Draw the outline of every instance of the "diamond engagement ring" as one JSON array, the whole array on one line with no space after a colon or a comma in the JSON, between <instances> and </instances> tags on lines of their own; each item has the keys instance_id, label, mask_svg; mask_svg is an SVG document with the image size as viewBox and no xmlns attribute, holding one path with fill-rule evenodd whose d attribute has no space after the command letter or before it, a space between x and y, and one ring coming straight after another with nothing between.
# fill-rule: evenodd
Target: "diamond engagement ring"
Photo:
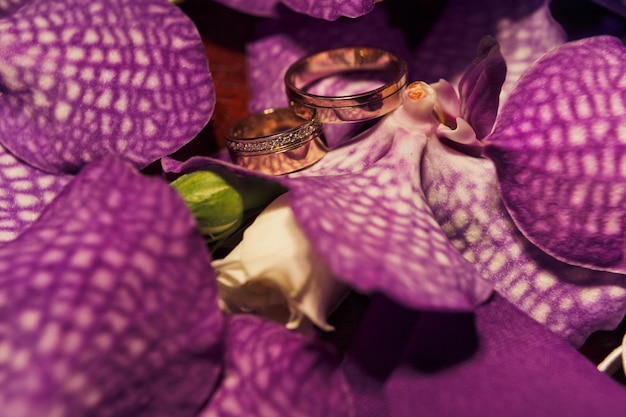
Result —
<instances>
[{"instance_id":1,"label":"diamond engagement ring","mask_svg":"<svg viewBox=\"0 0 626 417\"><path fill-rule=\"evenodd\" d=\"M314 111L309 111L304 118L296 114L289 108L270 109L250 115L239 121L232 127L226 138L226 145L233 162L249 169L273 175L280 175L296 171L307 167L315 163L325 155L327 151L320 122L314 120Z\"/></svg>"},{"instance_id":2,"label":"diamond engagement ring","mask_svg":"<svg viewBox=\"0 0 626 417\"><path fill-rule=\"evenodd\" d=\"M364 47L346 47L320 52L298 60L289 67L285 75L285 85L290 104L295 113L305 118L315 110L315 120L324 123L348 123L374 119L392 111L402 103L402 93L407 81L407 66L405 61L388 51L376 48ZM366 84L365 91L352 92L345 95L326 95L317 91L324 82L337 83L342 77L351 80L349 85Z\"/></svg>"}]
</instances>

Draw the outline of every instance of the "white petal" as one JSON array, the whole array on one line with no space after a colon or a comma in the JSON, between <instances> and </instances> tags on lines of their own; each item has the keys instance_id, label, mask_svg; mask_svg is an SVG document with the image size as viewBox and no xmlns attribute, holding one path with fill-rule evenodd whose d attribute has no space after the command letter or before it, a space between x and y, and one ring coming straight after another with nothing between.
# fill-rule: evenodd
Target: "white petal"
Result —
<instances>
[{"instance_id":1,"label":"white petal","mask_svg":"<svg viewBox=\"0 0 626 417\"><path fill-rule=\"evenodd\" d=\"M245 232L242 242L223 260L215 260L212 264L217 273L217 278L223 309L227 312L245 312L257 314L282 323L288 328L304 330L311 322L321 328L329 331L333 329L325 320L347 293L348 289L333 278L324 260L319 257L297 224L288 202L289 195L286 193L279 197L265 209Z\"/></svg>"}]
</instances>

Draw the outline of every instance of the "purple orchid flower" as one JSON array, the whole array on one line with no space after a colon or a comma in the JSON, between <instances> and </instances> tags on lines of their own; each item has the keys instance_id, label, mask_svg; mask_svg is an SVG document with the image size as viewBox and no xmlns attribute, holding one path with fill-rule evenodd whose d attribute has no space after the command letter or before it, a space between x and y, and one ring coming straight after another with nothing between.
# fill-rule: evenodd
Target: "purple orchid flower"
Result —
<instances>
[{"instance_id":1,"label":"purple orchid flower","mask_svg":"<svg viewBox=\"0 0 626 417\"><path fill-rule=\"evenodd\" d=\"M497 111L506 100L519 76L538 58L548 50L564 42L565 34L551 16L548 1L539 1L522 5L485 2L483 10L488 10L488 14L481 14L479 19L484 19L484 25L467 25L458 23L465 22L475 4L451 1L444 10L441 18L424 42L409 57L413 74L424 75L425 79L434 78L437 71L451 78L453 84L439 83L437 90L442 115L450 118L452 128L444 124L437 128L438 135L462 144L453 146L457 149L482 149L481 140L489 134ZM528 282L513 284L511 277L494 279L496 288L507 293L508 298L541 322L552 322L551 328L575 344L580 344L593 330L613 328L624 314L620 305L623 291L618 275L575 268L567 276L574 276L578 270L579 281L591 283L602 275L597 288L587 288L573 304L587 313L569 316L573 323L561 317L568 305L564 300L564 308L552 310L552 305L569 291L575 291L579 283L564 282L570 289L551 286L556 277L551 273L538 272L569 267L558 263L549 267L545 266L523 274L539 275L541 281L526 288ZM272 32L250 46L251 78L252 89L251 108L255 110L284 105L286 98L277 92L283 87L272 81L266 81L262 74L275 74L270 79L280 79L288 64L308 51L302 46L309 45L307 50L338 46L343 42L350 43L353 36L381 47L375 40L368 38L365 28L385 25L384 9L377 8L365 18L356 21L336 22L346 32L312 29L327 23L302 18L296 29L288 26L279 28L280 23L274 24ZM478 43L478 37L486 34L484 28L500 22L491 33L501 46L500 50L507 63L507 78L494 81L494 77L504 72L492 45L485 46L483 59L479 58L473 65L473 74L460 83L461 75L457 68L461 65L467 67L471 60L466 54L475 48L464 48L452 43L467 39ZM429 204L455 246L465 250L449 223L452 216L448 213L458 208L458 204L450 206L450 198L456 194L444 186L447 198L440 201L431 195L433 188L430 169L426 164L423 181ZM497 264L482 263L466 254L469 259L478 263L482 274L494 278L489 268L495 268ZM387 45L394 45L399 56L407 56L406 43L389 39ZM322 239L324 229L313 223L309 229L312 239ZM478 206L470 213L478 218L485 218L477 210L490 211L499 199L493 196L490 209ZM590 303L600 304L604 300L612 300L611 307L597 311ZM511 224L505 235L511 237L520 233L518 228ZM295 199L292 207L305 213L305 204ZM307 214L300 214L299 220L305 228L310 219ZM306 202L306 193L313 194L310 187L303 186L302 197ZM320 241L316 249L323 251L331 245ZM550 286L552 295L541 295L543 286ZM458 84L462 101L457 100L453 86ZM441 171L446 164L436 163L437 159L433 157L433 166ZM492 217L506 218L507 214L498 209ZM401 33L390 31L387 36L401 38ZM426 147L425 160L429 158L430 145ZM458 184L448 180L448 184L458 190ZM529 251L534 252L525 244L516 243ZM275 51L281 55L269 56L269 51ZM470 191L477 188L468 180ZM316 175L314 166L307 174ZM491 92L485 94L484 88L493 88ZM494 70L494 74L487 74L483 70ZM316 33L316 39L310 38L309 33ZM482 162L473 164L477 170ZM341 39L338 33L344 33L345 39ZM489 168L482 168L485 176ZM376 129L367 134L376 135ZM343 87L334 86L337 92ZM562 233L567 233L567 229L562 227ZM468 196L466 204L473 199ZM464 177L460 172L454 175ZM441 179L447 175L438 174ZM520 292L527 293L523 298Z\"/></svg>"},{"instance_id":2,"label":"purple orchid flower","mask_svg":"<svg viewBox=\"0 0 626 417\"><path fill-rule=\"evenodd\" d=\"M140 167L175 150L194 137L210 117L214 101L212 85L201 40L192 22L178 9L165 1L61 2L34 0L5 2L0 16L0 177L1 184L0 309L0 410L10 416L99 415L188 415L200 407L213 390L221 368L222 319L217 308L215 286L210 279L210 258L187 208L161 180L144 180L119 160L99 158L115 154Z\"/></svg>"},{"instance_id":3,"label":"purple orchid flower","mask_svg":"<svg viewBox=\"0 0 626 417\"><path fill-rule=\"evenodd\" d=\"M503 106L493 133L485 139L486 152L498 169L498 182L492 162L482 159L470 160L433 142L427 150L423 166L425 192L436 217L455 244L467 258L473 259L483 275L496 283L496 290L527 313L576 345L580 345L593 330L615 328L626 312L626 284L616 256L615 231L610 228L610 218L615 218L619 229L619 209L610 203L617 195L621 183L619 170L611 171L608 164L601 165L601 154L619 155L619 134L620 115L611 110L597 112L588 107L590 118L579 118L577 111L584 111L583 103L608 102L619 93L619 85L614 83L604 88L593 78L607 74L619 74L612 70L611 62L623 53L623 46L613 38L593 38L559 48L536 63L522 78ZM570 164L581 167L576 177L569 180L557 171L549 172L548 163L534 164L529 155L541 155L563 166L562 172L568 173ZM567 78L561 74L549 76L550 70L567 65L576 89L549 88L552 83L565 83ZM607 139L602 147L585 147L585 153L576 153L576 141L586 144ZM586 197L587 183L597 185L599 198ZM586 233L585 223L589 216L598 220L588 226L598 228L597 232ZM566 142L557 147L548 138L556 138L559 133ZM574 67L571 57L585 57L583 66ZM541 229L548 223L555 224L548 234ZM546 138L543 149L537 147L540 137ZM466 197L462 199L445 193L453 191ZM541 93L554 92L550 98L541 99ZM606 135L597 130L597 126L607 126ZM529 112L535 112L536 118L524 120ZM585 205L582 210L575 203L577 198ZM624 102L612 100L620 109ZM573 213L573 209L583 217L580 221ZM530 85L537 86L538 90L529 90ZM551 117L540 109L550 110ZM611 259L617 265L609 268ZM525 176L524 185L519 181Z\"/></svg>"},{"instance_id":4,"label":"purple orchid flower","mask_svg":"<svg viewBox=\"0 0 626 417\"><path fill-rule=\"evenodd\" d=\"M0 218L0 240L5 241L17 237L65 185L73 174L86 163L107 155L121 156L139 168L176 150L195 136L210 118L215 100L212 83L202 43L195 26L177 7L159 0L93 2L76 0L57 2L45 0L6 1L0 20L0 128L2 199Z\"/></svg>"},{"instance_id":5,"label":"purple orchid flower","mask_svg":"<svg viewBox=\"0 0 626 417\"><path fill-rule=\"evenodd\" d=\"M423 206L418 184L428 188L415 161L428 156L431 146L438 145L448 153L458 155L465 161L489 161L458 153L434 140L424 141L425 133L447 132L452 135L456 129L429 129L406 113L398 111L348 145L334 150L318 164L301 173L287 176L282 180L297 196L293 202L295 212L314 243L328 258L337 258L335 267L345 279L355 272L365 275L365 282L349 282L363 291L375 289L391 296L394 301L382 310L372 305L344 361L343 370L349 382L358 416L386 415L401 416L419 413L427 415L528 415L553 415L562 413L581 416L598 414L621 415L626 401L622 388L600 373L569 344L523 314L498 295L476 308L476 314L440 313L418 313L400 308L397 302L414 307L422 299L416 291L403 298L406 289L383 281L368 288L370 277L365 274L367 267L358 265L363 260L353 253L363 247L366 254L381 231L401 235L395 224L407 224L403 212L430 224L427 216L431 207ZM455 109L456 115L466 117L482 129L481 139L488 143L494 112L494 94L481 95L477 88L472 103L463 114ZM181 172L200 168L207 163L229 164L197 158L184 164L164 160L169 169ZM362 239L355 242L354 236L341 235L336 253L333 238L347 222L348 228L358 225L353 232ZM370 212L393 213L392 220L380 221L377 215L368 231L366 215ZM526 68L544 49L544 45L519 58ZM464 205L470 197L464 189L448 191ZM482 106L490 111L489 119L472 118L473 110ZM382 249L382 257L394 259L398 244ZM394 181L387 178L385 168L399 172L403 181ZM368 259L366 265L386 276L388 271ZM539 287L556 285L553 281L540 275ZM508 216L505 210L490 219L477 218L482 222ZM416 234L428 235L431 230L421 224ZM565 334L574 343L585 337L578 334ZM501 265L495 252L496 260L484 266L497 269ZM591 303L589 312L602 314L598 304ZM403 199L408 190L415 196L408 205ZM463 270L463 262L453 256L453 265ZM568 292L561 287L562 301L567 304ZM254 175L238 168L230 167L241 175ZM594 289L576 307L585 306ZM432 242L438 243L437 232L431 232ZM451 244L461 249L459 240L450 239ZM546 310L542 307L534 315L538 319ZM434 166L428 166L424 175L430 176ZM524 302L529 305L539 300L530 297ZM402 242L414 243L409 233ZM436 257L430 268L446 257ZM545 392L551 393L549 402L545 400ZM399 266L399 275L404 276L403 266ZM474 75L483 73L478 65ZM444 267L437 274L447 275ZM441 183L452 184L448 177ZM592 331L583 326L581 333ZM414 132L424 128L422 136ZM429 305L440 310L443 305ZM492 168L490 179L496 176ZM559 326L550 329L558 333ZM476 212L485 215L485 209ZM411 120L409 127L402 125Z\"/></svg>"},{"instance_id":6,"label":"purple orchid flower","mask_svg":"<svg viewBox=\"0 0 626 417\"><path fill-rule=\"evenodd\" d=\"M317 252L323 256L338 279L361 291L368 292L382 292L404 305L419 309L444 309L453 310L472 309L489 296L489 286L474 273L475 268L458 257L458 251L442 238L440 226L434 222L428 204L421 193L420 163L429 135L434 133L429 110L423 120L420 108L415 119L410 106L421 106L415 102L364 134L351 144L336 149L318 164L303 172L289 175L279 180L292 190L291 204L301 227L309 236ZM505 66L494 42L484 44L461 86L462 100L458 100L452 86L438 88L440 111L456 121L455 129L438 128L437 132L458 140L461 131L469 135L470 145L478 143L475 132L482 138L490 132L499 104L500 88L505 81ZM290 43L294 38L273 35L255 44L259 68L263 68L264 78L254 76L261 73L260 69L252 73L253 86L272 92L276 83L263 84L269 72L279 78L289 57L304 53L289 46L305 42ZM184 164L165 160L165 171L184 173L218 161L199 158ZM541 2L539 10L533 13L532 25L537 21L555 23L546 16L546 2ZM366 17L367 28L384 24L384 14L377 12ZM525 54L527 66L546 46L546 42L538 42L532 53ZM268 106L272 102L253 94L252 105ZM352 34L367 34L363 27L352 21ZM595 328L591 325L580 331L586 336ZM306 30L299 29L295 38L308 36ZM548 33L563 33L547 24ZM267 56L267 51L277 51L281 56ZM385 177L384 172L394 172L393 179ZM391 32L388 41L400 38ZM458 123L469 121L460 129ZM520 31L527 33L528 29L523 27ZM458 14L455 4L452 11ZM551 37L550 44L558 38ZM316 209L321 202L325 206Z\"/></svg>"},{"instance_id":7,"label":"purple orchid flower","mask_svg":"<svg viewBox=\"0 0 626 417\"><path fill-rule=\"evenodd\" d=\"M291 175L284 183L292 189L292 206L300 223L337 276L356 288L367 291L367 270L381 271L363 259L356 261L356 272L350 270L350 248L357 248L356 253L371 257L360 228L367 224L377 205L368 207L360 217L363 223L353 230L349 227L352 209L359 212L359 202L368 200L356 191L367 190L366 195L383 188L374 200L384 204L384 196L393 195L393 183L370 182L364 178L385 178L382 172L394 172L394 178L401 178L405 166L416 173L420 159L426 200L454 245L479 268L482 276L496 283L496 289L523 310L574 344L581 344L592 331L613 328L625 314L623 276L559 263L542 251L525 242L515 225L507 223L508 215L502 208L498 209L499 195L495 190L495 174L489 174L490 161L484 159L463 161L465 157L437 140L426 140L424 157L420 157L421 151L412 151L407 148L394 152L400 146L402 133L397 133L383 157L377 156L371 143L384 144L382 132L397 131L396 127L385 130L390 121L385 120L352 145L332 152L327 159L301 174ZM473 121L477 131L489 132L494 119L499 92L497 88L480 91L464 89L465 85L481 86L474 79L487 78L486 84L501 85L504 79L502 75L504 68L497 54L486 52L469 70L460 83L462 94L458 110L465 108L464 116ZM401 221L402 215L386 213L386 237L396 253L402 253L393 243L393 223ZM405 305L412 305L407 299L398 298L399 294L408 295L412 293L404 286L396 293L392 285L387 284L384 292ZM359 146L369 150L369 158L381 158L371 165L353 159ZM426 268L427 263L412 250L402 256L405 267L413 259ZM402 282L402 267L383 260L384 265L393 265L392 283ZM528 207L521 198L514 202L524 214ZM406 102L404 108L388 120L401 118L410 102ZM538 71L546 61L540 60L528 74ZM369 174L383 167L388 157L392 163L377 174ZM460 129L455 129L445 138L454 140ZM331 193L334 174L341 180ZM523 95L528 88L512 92L513 101L517 93ZM377 275L376 285L385 285L385 280ZM413 166L401 155L409 155L415 162ZM376 248L383 259L388 249ZM425 221L411 213L412 218L422 225ZM323 201L325 209L317 208L315 201ZM413 305L417 308L434 307L436 305ZM519 104L511 114L520 114ZM350 280L350 276L359 276L358 282ZM396 204L402 203L402 199L395 195ZM362 180L357 173L364 167ZM411 184L409 177L400 184ZM407 246L410 241L405 237L401 239ZM558 50L565 54L569 46ZM435 129L440 136L446 130ZM350 181L356 181L360 186L352 186ZM410 128L419 131L415 122ZM411 143L416 143L420 140L414 136ZM474 113L485 117L474 119ZM328 210L336 204L338 210ZM318 176L324 181L314 182ZM411 230L420 230L415 224ZM508 126L520 126L517 122Z\"/></svg>"},{"instance_id":8,"label":"purple orchid flower","mask_svg":"<svg viewBox=\"0 0 626 417\"><path fill-rule=\"evenodd\" d=\"M448 313L398 313L398 299L388 285L380 285L385 293L393 297L392 307L382 310L372 306L346 356L343 369L355 399L356 412L358 416L413 415L416 411L431 415L526 415L532 411L535 415L552 415L559 413L582 416L595 414L620 415L626 403L622 388L598 372L566 342L523 314L498 295L475 310L477 315ZM390 195L397 189L394 182L386 182L380 169L390 159L398 158L401 173L405 168L406 162L396 147L411 153L406 143L419 138L409 130L399 129L397 134L389 138L387 129L394 123L402 123L403 117L398 111L352 143L335 150L319 163L303 173L288 176L282 181L301 193L293 202L295 214L302 217L302 225L311 224L308 232L313 242L330 258L331 238L339 221L327 219L352 204L348 192L353 189L355 197L365 194L362 189L385 190L380 184L391 185ZM471 101L465 93L460 101L473 104L462 114L469 119L476 106L490 108L488 120L474 119L473 123L482 129L481 139L490 132L495 108L493 93L485 101L480 93ZM513 54L520 64L513 71L525 71L533 60L555 44L562 42L562 32L557 30L554 37L547 36L548 43L537 42L529 53ZM437 140L430 140L424 149L413 149L413 157L417 160L422 153L425 162L431 143L460 156L469 165L476 161L490 165L489 160L469 157L445 147ZM183 165L168 161L173 170L197 169L207 162L196 159ZM370 241L349 242L340 250L349 259L362 243L366 248ZM255 69L261 75L263 64L276 72L276 66L288 64L263 59ZM473 196L461 188L450 191L465 205ZM338 178L328 184L324 180L335 172L341 172L348 177L343 184ZM554 281L539 275L539 288L553 286ZM565 334L574 345L584 339L584 334ZM499 211L490 219L476 219L487 222L507 217L507 211ZM382 182L368 181L366 171L383 176ZM483 264L487 270L501 265L495 252L495 262ZM584 296L579 307L593 300L593 290ZM512 81L506 81L501 97L507 97ZM560 289L564 307L569 301L567 290ZM259 77L258 91L272 82ZM420 183L420 176L414 172L415 177L408 179L407 184ZM546 310L542 306L534 316L539 319ZM524 303L530 305L538 300L530 296ZM243 175L253 175L237 168L231 168ZM363 221L351 213L355 225ZM459 240L451 239L453 245L461 249ZM581 333L589 334L592 329L583 327ZM537 16L547 16L545 6ZM342 235L338 246L349 239ZM550 401L546 401L544 395L551 391ZM329 206L336 208L329 214L325 212ZM460 106L453 113L461 117ZM459 130L447 128L447 132L453 134ZM362 201L356 200L357 214ZM319 197L306 200L309 193ZM511 246L514 252L525 247ZM571 392L579 393L572 402ZM590 313L598 312L592 303ZM563 389L563 375L568 388ZM567 265L573 270L583 268ZM623 276L613 274L617 281ZM564 330L556 326L551 331ZM484 207L478 214L486 214ZM495 178L493 169L489 178ZM446 129L433 129L441 133Z\"/></svg>"}]
</instances>

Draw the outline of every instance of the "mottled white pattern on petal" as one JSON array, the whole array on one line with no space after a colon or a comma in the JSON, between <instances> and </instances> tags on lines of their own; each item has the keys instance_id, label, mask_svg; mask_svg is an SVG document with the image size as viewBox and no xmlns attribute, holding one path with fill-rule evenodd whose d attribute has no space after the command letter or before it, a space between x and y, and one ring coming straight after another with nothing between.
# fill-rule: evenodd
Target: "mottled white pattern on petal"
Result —
<instances>
[{"instance_id":1,"label":"mottled white pattern on petal","mask_svg":"<svg viewBox=\"0 0 626 417\"><path fill-rule=\"evenodd\" d=\"M399 126L393 117L387 117L380 123L360 136L350 145L334 150L310 169L289 176L284 182L291 189L291 204L296 218L318 252L327 262L335 276L356 289L367 292L380 291L401 303L414 308L460 310L471 308L483 301L490 294L491 288L477 273L473 267L459 256L435 220L425 201L421 190L420 161L426 137L423 133L410 132Z\"/></svg>"},{"instance_id":2,"label":"mottled white pattern on petal","mask_svg":"<svg viewBox=\"0 0 626 417\"><path fill-rule=\"evenodd\" d=\"M428 142L423 162L424 188L428 202L440 224L455 247L469 260L474 263L484 277L494 283L496 290L512 303L555 333L576 345L581 345L593 331L613 329L621 320L626 312L626 277L622 275L595 271L562 263L543 252L527 240L513 222L503 204L498 189L494 165L490 160L463 155L442 145L438 139Z\"/></svg>"},{"instance_id":3,"label":"mottled white pattern on petal","mask_svg":"<svg viewBox=\"0 0 626 417\"><path fill-rule=\"evenodd\" d=\"M199 417L234 417L243 416L266 417L280 416L337 417L351 417L350 397L336 358L322 346L296 333L290 332L279 325L251 315L234 315L227 317L225 368L221 383L207 407L200 413Z\"/></svg>"},{"instance_id":4,"label":"mottled white pattern on petal","mask_svg":"<svg viewBox=\"0 0 626 417\"><path fill-rule=\"evenodd\" d=\"M15 240L0 247L0 414L13 417L98 416L132 416L140 410L147 415L187 416L196 411L210 394L219 374L222 318L217 305L217 291L204 241L190 212L175 191L158 178L141 177L128 163L105 159L86 166L63 190L38 219Z\"/></svg>"},{"instance_id":5,"label":"mottled white pattern on petal","mask_svg":"<svg viewBox=\"0 0 626 417\"><path fill-rule=\"evenodd\" d=\"M168 1L154 0L29 0L0 21L0 142L13 153L30 164L48 172L73 173L85 163L107 155L122 155L140 167L176 150L193 138L209 120L214 105L214 93L205 53L198 31L189 18ZM124 139L128 146L121 150L114 145Z\"/></svg>"},{"instance_id":6,"label":"mottled white pattern on petal","mask_svg":"<svg viewBox=\"0 0 626 417\"><path fill-rule=\"evenodd\" d=\"M623 128L626 117L626 89L624 64L626 49L618 39L604 36L569 43L547 54L525 73L503 106L492 135L487 138L485 151L498 168L498 178L504 201L519 229L536 245L562 261L591 268L626 273L626 209L626 178L624 168L626 132ZM548 116L527 109L553 107Z\"/></svg>"},{"instance_id":7,"label":"mottled white pattern on petal","mask_svg":"<svg viewBox=\"0 0 626 417\"><path fill-rule=\"evenodd\" d=\"M52 175L31 167L16 158L0 145L0 242L10 241L14 239L34 221L35 221L43 210L69 181L71 176L65 175Z\"/></svg>"}]
</instances>

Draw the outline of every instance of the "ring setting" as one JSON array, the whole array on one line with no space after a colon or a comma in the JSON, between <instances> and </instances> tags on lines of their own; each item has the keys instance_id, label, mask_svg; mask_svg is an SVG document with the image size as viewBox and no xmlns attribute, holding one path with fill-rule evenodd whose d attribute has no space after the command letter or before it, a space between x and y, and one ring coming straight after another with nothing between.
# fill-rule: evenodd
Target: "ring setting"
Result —
<instances>
[{"instance_id":1,"label":"ring setting","mask_svg":"<svg viewBox=\"0 0 626 417\"><path fill-rule=\"evenodd\" d=\"M236 123L231 129L226 139L226 145L233 162L250 169L273 175L280 175L292 172L308 167L323 157L327 151L321 125L318 121L302 118L296 114L289 108L268 109L268 110L250 115Z\"/></svg>"}]
</instances>

